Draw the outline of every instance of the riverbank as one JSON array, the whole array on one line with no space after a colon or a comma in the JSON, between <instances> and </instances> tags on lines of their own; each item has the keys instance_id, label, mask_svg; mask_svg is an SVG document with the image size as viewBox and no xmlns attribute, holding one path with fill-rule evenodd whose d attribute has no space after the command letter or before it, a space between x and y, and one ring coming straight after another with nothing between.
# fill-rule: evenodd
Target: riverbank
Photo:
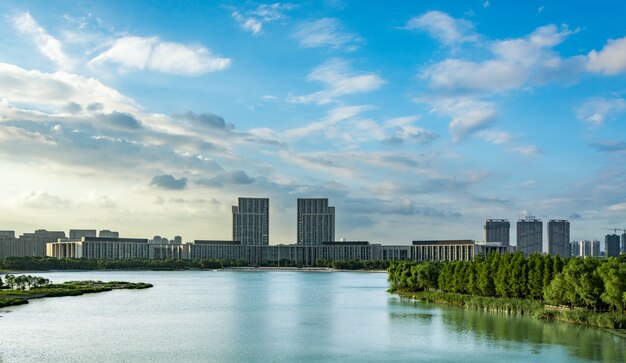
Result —
<instances>
[{"instance_id":1,"label":"riverbank","mask_svg":"<svg viewBox=\"0 0 626 363\"><path fill-rule=\"evenodd\" d=\"M153 285L148 283L135 283L120 281L105 282L87 280L89 281L70 281L60 284L51 284L41 287L35 288L28 290L0 290L0 308L3 307L27 304L28 300L35 299L52 297L73 296L77 296L90 293L97 293L119 289L144 289L153 287Z\"/></svg>"},{"instance_id":2,"label":"riverbank","mask_svg":"<svg viewBox=\"0 0 626 363\"><path fill-rule=\"evenodd\" d=\"M571 309L563 307L554 307L547 305L542 301L536 300L476 296L436 291L409 292L405 291L392 291L398 295L419 301L457 306L469 309L495 312L500 313L526 315L541 319L562 321L575 324L591 326L609 329L617 329L616 334L624 337L626 333L626 315L607 312L595 312L584 309Z\"/></svg>"}]
</instances>

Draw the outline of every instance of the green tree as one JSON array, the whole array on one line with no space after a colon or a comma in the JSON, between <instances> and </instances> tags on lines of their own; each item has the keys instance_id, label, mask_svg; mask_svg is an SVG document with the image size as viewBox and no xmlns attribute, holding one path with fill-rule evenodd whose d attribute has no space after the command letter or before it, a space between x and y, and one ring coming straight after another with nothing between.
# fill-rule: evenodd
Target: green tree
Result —
<instances>
[{"instance_id":1,"label":"green tree","mask_svg":"<svg viewBox=\"0 0 626 363\"><path fill-rule=\"evenodd\" d=\"M615 310L623 312L625 303L624 299L626 291L626 264L622 263L620 264L616 258L612 257L602 264L597 270L598 274L602 280L604 287L604 292L600 295L601 299Z\"/></svg>"},{"instance_id":2,"label":"green tree","mask_svg":"<svg viewBox=\"0 0 626 363\"><path fill-rule=\"evenodd\" d=\"M543 272L544 268L543 261L541 255L535 253L530 256L527 261L528 277L527 283L528 289L528 298L539 300L543 298L543 292L544 288L543 281Z\"/></svg>"}]
</instances>

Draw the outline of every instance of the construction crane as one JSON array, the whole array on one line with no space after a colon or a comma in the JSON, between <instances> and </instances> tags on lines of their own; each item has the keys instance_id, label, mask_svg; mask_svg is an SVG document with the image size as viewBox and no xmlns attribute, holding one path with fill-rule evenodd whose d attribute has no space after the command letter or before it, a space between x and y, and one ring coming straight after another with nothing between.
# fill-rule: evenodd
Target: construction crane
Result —
<instances>
[{"instance_id":1,"label":"construction crane","mask_svg":"<svg viewBox=\"0 0 626 363\"><path fill-rule=\"evenodd\" d=\"M614 235L615 233L616 235L618 230L624 232L626 232L626 229L614 228L603 228L606 230L610 230L614 231Z\"/></svg>"}]
</instances>

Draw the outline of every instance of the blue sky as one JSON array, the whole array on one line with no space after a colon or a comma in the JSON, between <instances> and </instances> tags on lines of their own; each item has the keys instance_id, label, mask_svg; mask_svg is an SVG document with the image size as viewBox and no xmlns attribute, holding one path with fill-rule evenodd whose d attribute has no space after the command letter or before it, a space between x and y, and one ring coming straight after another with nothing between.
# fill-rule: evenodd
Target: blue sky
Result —
<instances>
[{"instance_id":1,"label":"blue sky","mask_svg":"<svg viewBox=\"0 0 626 363\"><path fill-rule=\"evenodd\" d=\"M626 60L626 5L606 0L587 4L551 1L512 3L496 1L378 2L342 1L277 3L267 2L1 2L0 11L0 166L7 172L0 182L3 228L25 231L34 229L109 228L130 236L182 235L185 240L230 237L230 207L239 195L271 198L270 243L291 243L295 238L295 200L299 197L328 197L337 209L337 237L403 244L415 239L448 238L481 239L484 218L507 218L514 221L523 216L571 219L573 239L602 238L608 228L626 226L626 141L624 135Z\"/></svg>"}]
</instances>

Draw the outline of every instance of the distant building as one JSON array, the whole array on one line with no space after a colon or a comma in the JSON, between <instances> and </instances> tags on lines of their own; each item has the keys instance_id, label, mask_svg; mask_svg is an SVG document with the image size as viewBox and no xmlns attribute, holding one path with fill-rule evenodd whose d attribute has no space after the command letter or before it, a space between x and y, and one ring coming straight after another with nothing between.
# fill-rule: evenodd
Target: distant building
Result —
<instances>
[{"instance_id":1,"label":"distant building","mask_svg":"<svg viewBox=\"0 0 626 363\"><path fill-rule=\"evenodd\" d=\"M510 224L508 220L504 219L487 219L484 228L484 232L485 242L501 242L508 247L510 243Z\"/></svg>"},{"instance_id":2,"label":"distant building","mask_svg":"<svg viewBox=\"0 0 626 363\"><path fill-rule=\"evenodd\" d=\"M621 253L626 254L626 232L624 232L621 236L621 246L620 251Z\"/></svg>"},{"instance_id":3,"label":"distant building","mask_svg":"<svg viewBox=\"0 0 626 363\"><path fill-rule=\"evenodd\" d=\"M116 232L108 230L100 230L99 233L98 237L103 238L119 238L119 232Z\"/></svg>"},{"instance_id":4,"label":"distant building","mask_svg":"<svg viewBox=\"0 0 626 363\"><path fill-rule=\"evenodd\" d=\"M601 257L600 245L600 241L596 240L592 241L591 243L592 257Z\"/></svg>"},{"instance_id":5,"label":"distant building","mask_svg":"<svg viewBox=\"0 0 626 363\"><path fill-rule=\"evenodd\" d=\"M543 251L543 225L542 221L533 217L527 217L527 218L518 220L517 225L517 251L523 252L526 257L534 253L539 253L540 255Z\"/></svg>"},{"instance_id":6,"label":"distant building","mask_svg":"<svg viewBox=\"0 0 626 363\"><path fill-rule=\"evenodd\" d=\"M620 252L620 236L616 234L607 234L605 237L605 255L607 258L610 257L615 257L619 256Z\"/></svg>"},{"instance_id":7,"label":"distant building","mask_svg":"<svg viewBox=\"0 0 626 363\"><path fill-rule=\"evenodd\" d=\"M46 243L55 241L66 238L65 232L61 231L48 231L44 229L40 229L32 233L23 233L19 238L19 250L15 256L46 256Z\"/></svg>"},{"instance_id":8,"label":"distant building","mask_svg":"<svg viewBox=\"0 0 626 363\"><path fill-rule=\"evenodd\" d=\"M244 245L269 245L269 198L240 198L238 200L238 205L232 207L233 222L232 225L233 231L232 235L234 241L239 241Z\"/></svg>"},{"instance_id":9,"label":"distant building","mask_svg":"<svg viewBox=\"0 0 626 363\"><path fill-rule=\"evenodd\" d=\"M554 256L558 255L562 257L570 257L571 254L569 240L570 242L570 222L566 220L549 220L547 229L548 239L548 251L550 256Z\"/></svg>"},{"instance_id":10,"label":"distant building","mask_svg":"<svg viewBox=\"0 0 626 363\"><path fill-rule=\"evenodd\" d=\"M12 231L7 230L3 231L0 231L0 238L15 238L15 231Z\"/></svg>"},{"instance_id":11,"label":"distant building","mask_svg":"<svg viewBox=\"0 0 626 363\"><path fill-rule=\"evenodd\" d=\"M173 242L175 244L182 244L182 237L180 236L175 236Z\"/></svg>"},{"instance_id":12,"label":"distant building","mask_svg":"<svg viewBox=\"0 0 626 363\"><path fill-rule=\"evenodd\" d=\"M335 208L329 205L327 198L299 198L297 201L297 245L321 245L325 242L335 241Z\"/></svg>"},{"instance_id":13,"label":"distant building","mask_svg":"<svg viewBox=\"0 0 626 363\"><path fill-rule=\"evenodd\" d=\"M94 229L70 229L69 236L70 239L79 239L83 237L97 237L97 231Z\"/></svg>"},{"instance_id":14,"label":"distant building","mask_svg":"<svg viewBox=\"0 0 626 363\"><path fill-rule=\"evenodd\" d=\"M571 241L570 244L571 257L576 257L580 256L580 242L578 241Z\"/></svg>"}]
</instances>

